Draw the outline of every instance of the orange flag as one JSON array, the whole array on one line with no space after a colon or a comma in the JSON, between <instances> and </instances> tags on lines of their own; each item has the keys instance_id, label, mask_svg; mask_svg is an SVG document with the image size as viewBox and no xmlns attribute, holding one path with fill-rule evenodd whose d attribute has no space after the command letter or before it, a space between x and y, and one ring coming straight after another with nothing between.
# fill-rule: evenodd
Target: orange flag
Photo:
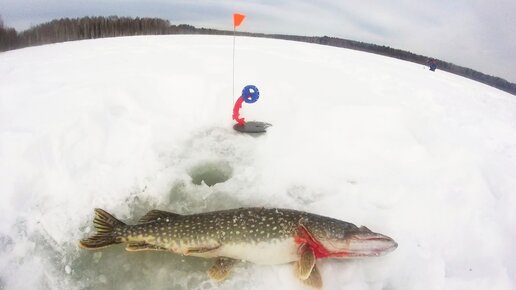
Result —
<instances>
[{"instance_id":1,"label":"orange flag","mask_svg":"<svg viewBox=\"0 0 516 290\"><path fill-rule=\"evenodd\" d=\"M234 13L233 16L234 24L234 28L238 27L243 21L246 16L242 14L236 13Z\"/></svg>"}]
</instances>

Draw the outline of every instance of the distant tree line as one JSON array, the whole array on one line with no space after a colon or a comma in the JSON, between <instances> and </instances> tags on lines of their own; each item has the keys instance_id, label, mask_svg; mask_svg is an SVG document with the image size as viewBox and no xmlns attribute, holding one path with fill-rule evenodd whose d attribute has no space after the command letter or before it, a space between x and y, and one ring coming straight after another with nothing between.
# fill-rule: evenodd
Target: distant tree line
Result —
<instances>
[{"instance_id":1,"label":"distant tree line","mask_svg":"<svg viewBox=\"0 0 516 290\"><path fill-rule=\"evenodd\" d=\"M18 46L18 35L15 29L14 28L4 27L4 24L2 19L0 15L0 51L4 51L17 48Z\"/></svg>"},{"instance_id":2,"label":"distant tree line","mask_svg":"<svg viewBox=\"0 0 516 290\"><path fill-rule=\"evenodd\" d=\"M169 22L166 20L155 18L135 18L111 16L107 17L100 17L66 18L55 20L35 26L18 34L18 47L22 47L52 43L88 39L123 36L144 35L152 35L167 34L171 32L172 28Z\"/></svg>"},{"instance_id":3,"label":"distant tree line","mask_svg":"<svg viewBox=\"0 0 516 290\"><path fill-rule=\"evenodd\" d=\"M66 18L55 20L32 27L19 33L15 29L4 27L0 18L0 51L45 44L78 40L89 39L124 36L192 33L198 30L194 27L189 25L171 25L168 20L156 18L134 18L126 17L111 16L107 17L94 17L72 18Z\"/></svg>"},{"instance_id":4,"label":"distant tree line","mask_svg":"<svg viewBox=\"0 0 516 290\"><path fill-rule=\"evenodd\" d=\"M19 33L13 28L5 27L0 16L0 51L4 51L23 47L76 40L110 37L142 35L183 34L205 34L226 35L233 34L233 31L229 31L201 28L183 24L177 25L171 25L168 20L156 18L137 18L111 16L103 17L62 18L38 25ZM251 33L239 32L238 35L271 38L305 42L351 49L378 54L426 65L430 57L428 57L389 47L332 37L325 36L321 37ZM516 95L516 85L501 78L492 76L461 66L435 59L439 69L478 81Z\"/></svg>"}]
</instances>

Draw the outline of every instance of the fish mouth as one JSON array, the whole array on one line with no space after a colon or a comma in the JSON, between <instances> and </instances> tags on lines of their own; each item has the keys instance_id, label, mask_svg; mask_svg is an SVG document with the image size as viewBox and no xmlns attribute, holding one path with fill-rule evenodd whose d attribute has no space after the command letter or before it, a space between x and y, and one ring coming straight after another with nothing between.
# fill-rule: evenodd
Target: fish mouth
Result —
<instances>
[{"instance_id":1,"label":"fish mouth","mask_svg":"<svg viewBox=\"0 0 516 290\"><path fill-rule=\"evenodd\" d=\"M399 245L393 239L387 236L374 233L376 234L359 234L354 236L350 239L349 244L347 251L347 256L354 257L380 256L388 253L396 249Z\"/></svg>"},{"instance_id":2,"label":"fish mouth","mask_svg":"<svg viewBox=\"0 0 516 290\"><path fill-rule=\"evenodd\" d=\"M381 234L375 233L364 227L361 228L362 231L357 233L352 234L344 238L333 239L324 237L315 237L307 230L302 226L296 239L297 243L307 243L314 249L317 258L323 258L329 257L336 258L344 258L365 257L380 256L388 253L396 249L399 245L391 238Z\"/></svg>"}]
</instances>

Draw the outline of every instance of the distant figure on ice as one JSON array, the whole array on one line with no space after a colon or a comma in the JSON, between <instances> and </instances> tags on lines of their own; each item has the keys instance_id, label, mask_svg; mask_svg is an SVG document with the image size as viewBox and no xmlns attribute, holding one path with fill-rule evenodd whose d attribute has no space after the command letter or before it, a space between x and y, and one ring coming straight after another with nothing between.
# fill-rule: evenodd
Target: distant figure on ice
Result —
<instances>
[{"instance_id":1,"label":"distant figure on ice","mask_svg":"<svg viewBox=\"0 0 516 290\"><path fill-rule=\"evenodd\" d=\"M435 71L437 67L437 63L436 63L435 59L431 59L427 61L428 64L431 71Z\"/></svg>"}]
</instances>

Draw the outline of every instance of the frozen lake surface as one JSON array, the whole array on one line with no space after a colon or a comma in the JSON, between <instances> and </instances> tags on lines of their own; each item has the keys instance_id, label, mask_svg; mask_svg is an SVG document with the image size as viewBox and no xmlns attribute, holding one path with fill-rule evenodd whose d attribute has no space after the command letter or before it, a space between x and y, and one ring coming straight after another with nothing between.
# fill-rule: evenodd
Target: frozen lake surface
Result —
<instances>
[{"instance_id":1,"label":"frozen lake surface","mask_svg":"<svg viewBox=\"0 0 516 290\"><path fill-rule=\"evenodd\" d=\"M154 208L181 213L193 213L247 206L284 207L317 213L361 225L394 238L400 247L385 257L348 261L326 260L318 261L326 289L381 290L427 289L516 290L516 98L504 92L439 70L434 73L421 65L345 49L269 39L237 38L235 92L232 92L232 38L220 36L147 36L72 42L21 49L0 54L0 258L0 289L299 289L301 285L294 276L291 265L267 266L240 264L231 278L220 286L210 281L205 273L213 261L158 252L128 253L119 245L97 252L81 250L76 242L92 231L93 208L102 207L125 221L134 222L147 211ZM241 113L247 119L273 123L265 135L249 136L232 130L232 105L245 85L254 84L260 89L260 101L244 105Z\"/></svg>"}]
</instances>

